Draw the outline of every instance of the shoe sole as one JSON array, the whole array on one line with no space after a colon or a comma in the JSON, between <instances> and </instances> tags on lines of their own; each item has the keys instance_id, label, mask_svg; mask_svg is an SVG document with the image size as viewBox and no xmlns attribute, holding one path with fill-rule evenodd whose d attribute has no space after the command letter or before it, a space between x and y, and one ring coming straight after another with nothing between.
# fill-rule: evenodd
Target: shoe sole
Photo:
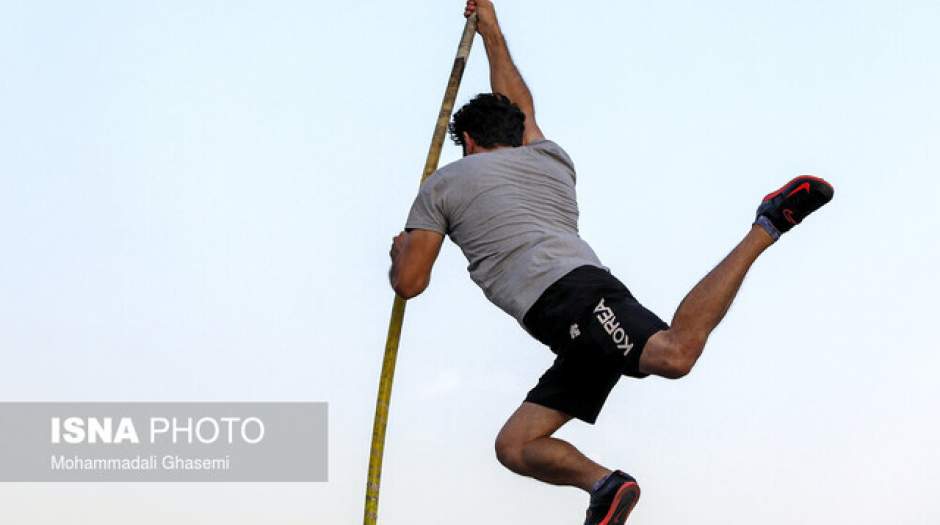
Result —
<instances>
[{"instance_id":1,"label":"shoe sole","mask_svg":"<svg viewBox=\"0 0 940 525\"><path fill-rule=\"evenodd\" d=\"M637 503L640 496L640 489L637 483L633 482L627 482L620 487L613 498L610 509L607 514L597 525L623 525Z\"/></svg>"}]
</instances>

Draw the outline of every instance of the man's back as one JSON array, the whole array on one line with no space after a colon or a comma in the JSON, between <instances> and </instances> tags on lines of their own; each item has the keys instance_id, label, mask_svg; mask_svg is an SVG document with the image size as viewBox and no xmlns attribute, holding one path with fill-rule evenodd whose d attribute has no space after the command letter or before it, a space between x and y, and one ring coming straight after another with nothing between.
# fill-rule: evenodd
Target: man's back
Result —
<instances>
[{"instance_id":1,"label":"man's back","mask_svg":"<svg viewBox=\"0 0 940 525\"><path fill-rule=\"evenodd\" d=\"M526 312L547 287L573 269L585 265L602 266L595 253L578 235L578 211L575 189L575 171L571 160L561 147L547 139L521 147L507 148L468 156L442 168L426 181L413 204L405 229L426 229L446 234L460 247L468 260L470 275L492 302L521 322Z\"/></svg>"}]
</instances>

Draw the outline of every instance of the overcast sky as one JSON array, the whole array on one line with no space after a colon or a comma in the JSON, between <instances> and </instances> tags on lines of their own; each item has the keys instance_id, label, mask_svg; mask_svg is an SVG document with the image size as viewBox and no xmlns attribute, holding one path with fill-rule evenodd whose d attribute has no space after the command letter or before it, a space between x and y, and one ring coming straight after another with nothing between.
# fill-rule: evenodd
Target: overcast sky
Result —
<instances>
[{"instance_id":1,"label":"overcast sky","mask_svg":"<svg viewBox=\"0 0 940 525\"><path fill-rule=\"evenodd\" d=\"M360 521L374 400L392 296L386 281L388 247L413 197L463 22L461 2L24 2L7 0L0 11L0 396L0 400L203 401L305 400L330 402L330 482L325 484L71 485L0 485L0 521L7 523L169 524L340 524ZM937 524L940 520L939 338L937 331L940 170L940 4L933 1L504 2L497 7L514 55L534 94L543 132L566 149L578 168L582 235L641 301L668 320L682 296L747 230L760 197L799 173L817 173L836 185L836 198L762 257L692 375L680 381L623 379L595 427L575 422L560 433L603 463L635 474L645 491L631 524ZM552 360L552 355L485 299L468 277L460 250L446 242L427 293L408 306L392 405L380 513L382 524L439 523L581 523L587 498L577 490L540 485L502 470L491 451L496 432ZM488 89L485 56L478 38L458 101ZM458 159L459 150L448 143L443 162Z\"/></svg>"}]
</instances>

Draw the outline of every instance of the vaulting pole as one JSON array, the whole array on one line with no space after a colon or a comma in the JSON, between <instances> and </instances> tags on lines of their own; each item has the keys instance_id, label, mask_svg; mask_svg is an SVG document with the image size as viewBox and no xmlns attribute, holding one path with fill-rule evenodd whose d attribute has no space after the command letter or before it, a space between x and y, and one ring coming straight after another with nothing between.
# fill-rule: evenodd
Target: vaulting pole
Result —
<instances>
[{"instance_id":1,"label":"vaulting pole","mask_svg":"<svg viewBox=\"0 0 940 525\"><path fill-rule=\"evenodd\" d=\"M385 348L375 411L368 473L364 517L364 525L376 525L377 518L381 473L390 400L399 343L406 302L396 295L394 299ZM431 143L422 175L421 183L437 169L443 144L457 94L475 34L477 17L474 12L467 20L453 65L432 137Z\"/></svg>"}]
</instances>

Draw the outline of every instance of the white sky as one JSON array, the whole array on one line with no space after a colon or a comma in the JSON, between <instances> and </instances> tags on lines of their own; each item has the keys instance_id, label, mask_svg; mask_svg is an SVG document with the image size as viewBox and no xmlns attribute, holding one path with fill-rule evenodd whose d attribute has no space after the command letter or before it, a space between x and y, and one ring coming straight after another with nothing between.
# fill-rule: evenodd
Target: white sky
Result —
<instances>
[{"instance_id":1,"label":"white sky","mask_svg":"<svg viewBox=\"0 0 940 525\"><path fill-rule=\"evenodd\" d=\"M0 400L321 400L331 402L330 483L290 485L0 485L0 522L38 524L356 523L361 512L374 398L392 295L385 280L388 246L411 202L463 21L460 2L21 2L0 2L0 353ZM715 333L698 368L686 380L621 381L595 428L575 422L561 433L601 461L636 474L645 490L631 524L940 523L940 447L937 314L940 147L940 4L934 1L506 2L497 5L515 57L534 93L542 129L569 151L578 168L582 235L641 300L668 320L682 295L744 234L760 197L797 173L816 173L836 184L836 199L759 260L725 323ZM517 478L497 465L491 445L498 429L553 357L485 299L466 276L460 251L447 242L427 294L409 304L393 400L380 515L381 524L432 523L581 523L585 495ZM458 101L488 89L482 44L478 39ZM443 160L455 160L460 151L447 144Z\"/></svg>"}]
</instances>

